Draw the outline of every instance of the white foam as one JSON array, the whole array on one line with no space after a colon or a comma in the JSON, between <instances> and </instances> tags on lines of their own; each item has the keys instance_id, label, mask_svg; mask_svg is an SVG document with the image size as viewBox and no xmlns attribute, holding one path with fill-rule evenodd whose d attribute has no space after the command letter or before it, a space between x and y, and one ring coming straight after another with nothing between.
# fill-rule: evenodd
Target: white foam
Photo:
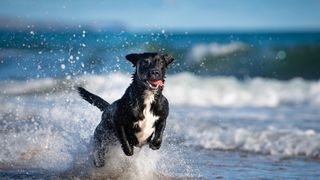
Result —
<instances>
[{"instance_id":1,"label":"white foam","mask_svg":"<svg viewBox=\"0 0 320 180\"><path fill-rule=\"evenodd\" d=\"M305 156L309 157L320 158L320 134L311 129L307 130L291 129L282 129L271 127L264 129L237 128L215 127L199 130L190 130L189 128L186 145L201 146L207 149L235 150L239 150L253 152L276 155L283 156Z\"/></svg>"},{"instance_id":2,"label":"white foam","mask_svg":"<svg viewBox=\"0 0 320 180\"><path fill-rule=\"evenodd\" d=\"M155 151L151 151L145 148L141 149L136 148L133 156L129 157L124 155L123 151L121 150L120 145L111 150L109 155L105 158L107 163L104 167L98 169L93 167L91 174L95 177L117 177L117 179L139 179L143 178L148 179L154 179L156 176L156 171L158 168L157 166L161 159L161 154Z\"/></svg>"},{"instance_id":3,"label":"white foam","mask_svg":"<svg viewBox=\"0 0 320 180\"><path fill-rule=\"evenodd\" d=\"M68 168L73 161L74 152L80 152L85 150L90 138L91 134L99 120L99 115L97 110L78 106L73 106L70 100L75 95L62 93L60 94L39 95L34 97L26 96L21 96L7 97L0 100L9 100L0 107L0 117L2 125L0 129L1 136L0 143L0 162L2 167L17 167L42 168L52 170L62 170ZM87 121L83 117L84 114L92 121Z\"/></svg>"},{"instance_id":4,"label":"white foam","mask_svg":"<svg viewBox=\"0 0 320 180\"><path fill-rule=\"evenodd\" d=\"M300 107L294 108L224 108L217 109L207 108L182 107L177 106L171 109L170 119L175 122L173 128L177 135L184 140L184 145L200 147L207 149L230 150L236 150L260 153L261 154L270 154L280 156L303 156L313 158L320 158L320 132L319 121L320 113L313 110L308 110ZM312 117L309 113L313 113Z\"/></svg>"}]
</instances>

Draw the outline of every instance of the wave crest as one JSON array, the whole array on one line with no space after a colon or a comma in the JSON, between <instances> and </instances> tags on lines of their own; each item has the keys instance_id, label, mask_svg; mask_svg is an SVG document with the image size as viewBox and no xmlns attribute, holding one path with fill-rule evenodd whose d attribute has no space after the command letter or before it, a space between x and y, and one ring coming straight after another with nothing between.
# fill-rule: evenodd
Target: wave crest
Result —
<instances>
[{"instance_id":1,"label":"wave crest","mask_svg":"<svg viewBox=\"0 0 320 180\"><path fill-rule=\"evenodd\" d=\"M248 79L243 81L237 79L233 77L201 77L195 76L189 73L182 73L169 77L165 91L166 96L175 104L182 105L192 105L208 107L212 106L231 107L241 107L245 106L258 107L276 107L282 105L295 105L300 104L304 105L308 104L315 105L320 105L320 81L312 82L307 81L298 78L287 81L282 81L269 79L259 78Z\"/></svg>"},{"instance_id":2,"label":"wave crest","mask_svg":"<svg viewBox=\"0 0 320 180\"><path fill-rule=\"evenodd\" d=\"M211 56L215 57L224 56L237 52L246 50L248 47L245 43L239 42L230 42L232 43L224 44L215 43L203 44L197 44L192 47L188 56L190 58L188 58L190 62L197 63L201 62L206 56Z\"/></svg>"}]
</instances>

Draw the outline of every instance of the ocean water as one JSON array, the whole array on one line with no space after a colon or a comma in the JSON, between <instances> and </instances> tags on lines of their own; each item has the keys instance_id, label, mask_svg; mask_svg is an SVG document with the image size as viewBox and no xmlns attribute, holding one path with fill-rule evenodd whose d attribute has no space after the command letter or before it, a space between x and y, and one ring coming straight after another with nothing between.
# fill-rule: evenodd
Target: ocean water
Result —
<instances>
[{"instance_id":1,"label":"ocean water","mask_svg":"<svg viewBox=\"0 0 320 180\"><path fill-rule=\"evenodd\" d=\"M113 72L131 72L131 64L124 60L125 55L135 52L159 52L170 53L175 57L175 61L168 72L171 74L183 72L190 72L202 76L232 76L242 79L250 77L263 77L287 80L296 77L313 80L317 80L320 76L318 69L320 68L319 56L320 46L320 33L316 32L268 33L168 33L164 31L140 33L120 32L94 32L83 30L68 32L44 32L30 29L28 32L0 31L0 79L10 79L21 80L50 77L58 78L86 74L99 74Z\"/></svg>"},{"instance_id":2,"label":"ocean water","mask_svg":"<svg viewBox=\"0 0 320 180\"><path fill-rule=\"evenodd\" d=\"M2 32L0 55L0 179L173 179L318 179L320 175L320 84L318 72L309 68L318 66L314 60L317 56L312 49L317 49L320 35L316 33L285 34L197 35L185 33L179 34L127 34L94 33L83 31L72 33L50 33L32 31L28 32ZM158 151L153 151L146 147L135 149L134 157L125 157L120 149L114 148L112 156L108 157L106 167L99 169L93 167L91 156L91 140L94 130L101 118L101 112L80 98L74 87L82 86L111 102L121 97L131 80L132 66L122 58L126 53L147 51L147 50L172 51L177 58L168 73L165 83L164 94L170 102L170 114L168 118L162 148ZM291 52L303 52L302 58L311 59L312 63L300 68L300 71L284 71L299 65L300 61L291 58ZM276 63L290 60L295 62L289 66L270 66ZM246 71L239 71L239 63L246 66Z\"/></svg>"}]
</instances>

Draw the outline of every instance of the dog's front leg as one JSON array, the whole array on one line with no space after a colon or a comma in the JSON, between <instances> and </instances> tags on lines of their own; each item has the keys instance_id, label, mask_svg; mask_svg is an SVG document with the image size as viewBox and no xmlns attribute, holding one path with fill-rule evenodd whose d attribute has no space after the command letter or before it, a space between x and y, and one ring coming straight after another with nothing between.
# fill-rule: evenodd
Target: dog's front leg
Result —
<instances>
[{"instance_id":1,"label":"dog's front leg","mask_svg":"<svg viewBox=\"0 0 320 180\"><path fill-rule=\"evenodd\" d=\"M123 125L119 125L117 129L118 133L118 137L121 144L122 149L124 153L128 156L132 156L133 154L133 146L128 142L127 137L125 132L124 127Z\"/></svg>"},{"instance_id":2,"label":"dog's front leg","mask_svg":"<svg viewBox=\"0 0 320 180\"><path fill-rule=\"evenodd\" d=\"M166 124L166 119L160 119L156 122L155 129L155 133L153 139L150 141L149 146L152 150L156 150L160 148L162 142L162 138L163 134Z\"/></svg>"}]
</instances>

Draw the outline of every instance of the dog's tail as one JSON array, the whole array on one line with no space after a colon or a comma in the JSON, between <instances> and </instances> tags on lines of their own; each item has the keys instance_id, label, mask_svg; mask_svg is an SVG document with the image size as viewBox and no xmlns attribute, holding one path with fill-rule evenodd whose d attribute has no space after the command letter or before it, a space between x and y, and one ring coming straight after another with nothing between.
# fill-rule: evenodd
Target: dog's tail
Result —
<instances>
[{"instance_id":1,"label":"dog's tail","mask_svg":"<svg viewBox=\"0 0 320 180\"><path fill-rule=\"evenodd\" d=\"M77 89L81 97L88 102L93 105L97 107L102 111L104 111L110 104L106 101L100 97L91 93L83 88L81 87L77 87Z\"/></svg>"}]
</instances>

